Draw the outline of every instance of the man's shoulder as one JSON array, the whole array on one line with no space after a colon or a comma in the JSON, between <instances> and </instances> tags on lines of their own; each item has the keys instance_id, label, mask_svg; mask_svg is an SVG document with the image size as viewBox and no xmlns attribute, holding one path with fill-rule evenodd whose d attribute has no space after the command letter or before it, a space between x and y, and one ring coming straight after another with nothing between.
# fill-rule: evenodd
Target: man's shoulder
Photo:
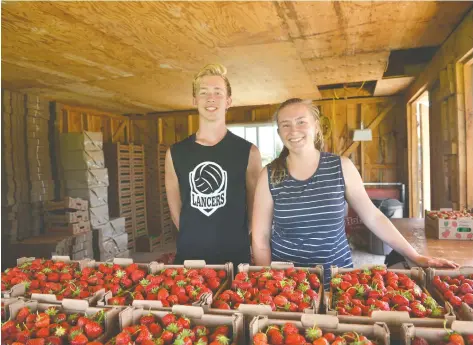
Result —
<instances>
[{"instance_id":1,"label":"man's shoulder","mask_svg":"<svg viewBox=\"0 0 473 345\"><path fill-rule=\"evenodd\" d=\"M251 147L253 144L247 140L237 135L230 131L229 132L229 137L233 142L233 144L240 145L243 147L247 148L251 148Z\"/></svg>"},{"instance_id":2,"label":"man's shoulder","mask_svg":"<svg viewBox=\"0 0 473 345\"><path fill-rule=\"evenodd\" d=\"M189 145L193 143L194 142L193 137L193 135L191 135L186 138L182 140L171 145L171 152L175 152L177 150L187 149Z\"/></svg>"}]
</instances>

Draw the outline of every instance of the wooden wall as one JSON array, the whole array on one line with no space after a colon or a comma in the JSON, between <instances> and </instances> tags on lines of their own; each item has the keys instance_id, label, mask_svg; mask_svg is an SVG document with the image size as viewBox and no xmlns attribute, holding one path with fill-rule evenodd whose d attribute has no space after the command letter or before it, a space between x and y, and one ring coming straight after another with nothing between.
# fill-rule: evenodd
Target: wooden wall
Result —
<instances>
[{"instance_id":1,"label":"wooden wall","mask_svg":"<svg viewBox=\"0 0 473 345\"><path fill-rule=\"evenodd\" d=\"M406 150L407 144L406 135L405 108L398 98L378 97L314 102L320 107L321 114L329 119L331 126L331 134L325 139L325 150L341 155L348 155L359 169L366 182L407 182ZM169 145L179 141L198 130L198 116L196 111L190 111L151 114L141 118L133 117L132 124L132 135L136 144L152 145L155 140L162 144ZM240 124L263 123L271 122L278 105L266 105L262 106L231 108L227 114L227 124ZM362 119L366 128L372 123L373 141L360 144L352 142L353 130L359 128ZM157 137L150 134L154 128Z\"/></svg>"},{"instance_id":2,"label":"wooden wall","mask_svg":"<svg viewBox=\"0 0 473 345\"><path fill-rule=\"evenodd\" d=\"M413 192L410 197L412 206L410 210L411 215L418 213L415 201L417 197L413 187L419 179L418 170L417 144L418 140L415 119L416 114L413 105L419 96L427 90L429 94L429 102L431 174L431 208L436 209L448 207L456 209L473 208L473 149L473 113L471 106L473 96L470 67L473 62L473 10L471 10L462 22L444 43L424 70L406 92L409 150L408 162L410 166L409 175L410 188Z\"/></svg>"}]
</instances>

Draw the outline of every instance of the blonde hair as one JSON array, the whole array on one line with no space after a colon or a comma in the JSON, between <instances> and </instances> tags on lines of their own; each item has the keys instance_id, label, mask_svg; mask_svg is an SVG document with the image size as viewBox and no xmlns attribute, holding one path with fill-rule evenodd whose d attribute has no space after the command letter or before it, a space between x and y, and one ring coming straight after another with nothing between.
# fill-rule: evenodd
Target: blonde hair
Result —
<instances>
[{"instance_id":1,"label":"blonde hair","mask_svg":"<svg viewBox=\"0 0 473 345\"><path fill-rule=\"evenodd\" d=\"M274 119L277 123L279 114L281 110L290 105L297 104L304 104L308 109L310 113L314 118L316 126L316 134L314 142L314 146L320 151L322 151L324 147L323 135L320 124L320 113L318 108L309 100L303 100L299 98L291 98L280 104L274 115ZM284 146L279 156L269 164L269 168L271 172L270 178L270 182L274 185L279 184L285 180L287 176L287 166L286 159L289 154L289 150Z\"/></svg>"},{"instance_id":2,"label":"blonde hair","mask_svg":"<svg viewBox=\"0 0 473 345\"><path fill-rule=\"evenodd\" d=\"M200 84L202 77L207 76L218 76L222 77L226 85L227 97L231 97L231 86L229 81L227 77L226 78L227 71L226 67L220 64L209 64L200 70L195 76L193 82L193 97L196 97Z\"/></svg>"}]
</instances>

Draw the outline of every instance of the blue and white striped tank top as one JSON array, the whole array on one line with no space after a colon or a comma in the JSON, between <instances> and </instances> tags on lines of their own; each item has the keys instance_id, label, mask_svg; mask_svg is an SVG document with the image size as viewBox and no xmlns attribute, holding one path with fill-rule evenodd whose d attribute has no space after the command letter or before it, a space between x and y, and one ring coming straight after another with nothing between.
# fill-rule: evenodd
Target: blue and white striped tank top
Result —
<instances>
[{"instance_id":1,"label":"blue and white striped tank top","mask_svg":"<svg viewBox=\"0 0 473 345\"><path fill-rule=\"evenodd\" d=\"M271 239L272 261L294 262L295 266L306 267L318 265L323 265L325 278L325 288L328 288L330 276L330 266L335 265L342 267L353 267L351 252L345 233L345 186L340 157L331 153L321 152L318 168L312 177L304 181L300 181L288 176L282 183L275 185L270 184L270 190L274 201L273 228ZM268 179L271 173L268 168Z\"/></svg>"}]
</instances>

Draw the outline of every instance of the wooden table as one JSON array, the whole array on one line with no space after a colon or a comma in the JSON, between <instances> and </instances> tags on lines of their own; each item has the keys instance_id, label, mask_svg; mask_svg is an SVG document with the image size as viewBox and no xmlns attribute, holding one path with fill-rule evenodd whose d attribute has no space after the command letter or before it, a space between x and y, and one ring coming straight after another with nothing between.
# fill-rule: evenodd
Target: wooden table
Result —
<instances>
[{"instance_id":1,"label":"wooden table","mask_svg":"<svg viewBox=\"0 0 473 345\"><path fill-rule=\"evenodd\" d=\"M456 262L462 266L473 266L473 241L449 240L442 240L431 238L426 238L424 227L424 218L408 218L396 219L392 218L391 221L400 232L420 254L429 256L442 257Z\"/></svg>"}]
</instances>

